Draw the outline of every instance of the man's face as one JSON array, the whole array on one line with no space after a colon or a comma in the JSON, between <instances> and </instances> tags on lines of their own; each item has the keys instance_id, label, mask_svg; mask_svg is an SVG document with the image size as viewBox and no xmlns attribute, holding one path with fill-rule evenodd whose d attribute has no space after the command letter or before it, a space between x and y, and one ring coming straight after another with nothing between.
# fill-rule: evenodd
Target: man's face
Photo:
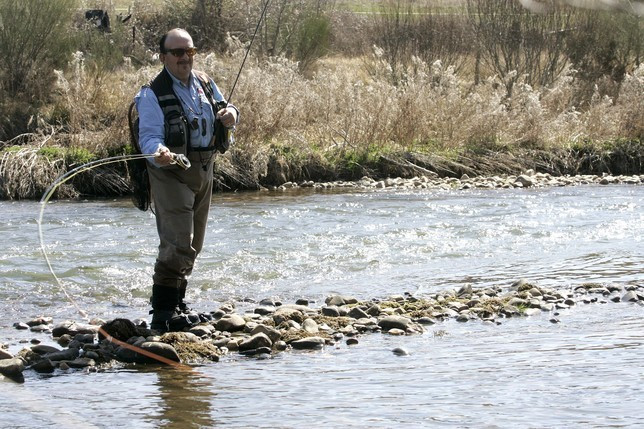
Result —
<instances>
[{"instance_id":1,"label":"man's face","mask_svg":"<svg viewBox=\"0 0 644 429\"><path fill-rule=\"evenodd\" d=\"M185 83L187 83L189 79L193 64L193 57L188 55L188 53L184 50L194 47L192 39L189 34L182 32L172 32L168 34L165 43L166 54L160 54L160 59L162 62L173 75ZM184 51L181 56L176 56L172 51L176 49L183 49Z\"/></svg>"}]
</instances>

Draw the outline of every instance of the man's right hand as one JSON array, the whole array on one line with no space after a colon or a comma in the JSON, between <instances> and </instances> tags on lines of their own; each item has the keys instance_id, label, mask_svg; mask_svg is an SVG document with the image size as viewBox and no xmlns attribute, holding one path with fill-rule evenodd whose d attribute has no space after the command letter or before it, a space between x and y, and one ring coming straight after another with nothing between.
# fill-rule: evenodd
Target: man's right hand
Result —
<instances>
[{"instance_id":1,"label":"man's right hand","mask_svg":"<svg viewBox=\"0 0 644 429\"><path fill-rule=\"evenodd\" d=\"M158 165L162 166L166 166L171 164L173 160L173 156L169 149L166 147L161 147L157 153L155 157L155 160Z\"/></svg>"}]
</instances>

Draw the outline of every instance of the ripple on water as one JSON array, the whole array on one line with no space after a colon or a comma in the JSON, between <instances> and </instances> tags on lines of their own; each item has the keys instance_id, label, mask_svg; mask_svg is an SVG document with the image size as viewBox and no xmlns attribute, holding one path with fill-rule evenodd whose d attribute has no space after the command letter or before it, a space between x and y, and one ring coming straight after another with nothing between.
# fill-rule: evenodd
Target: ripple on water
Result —
<instances>
[{"instance_id":1,"label":"ripple on water","mask_svg":"<svg viewBox=\"0 0 644 429\"><path fill-rule=\"evenodd\" d=\"M220 363L199 368L193 377L131 369L51 378L29 375L22 392L41 401L43 413L35 410L29 400L0 391L0 413L10 426L41 427L51 423L57 412L100 427L158 427L176 419L186 426L276 427L348 427L437 426L470 427L569 427L644 426L643 326L642 306L610 303L577 306L558 315L559 324L549 323L550 315L503 321L502 326L449 322L434 326L423 336L395 337L376 335L360 337L358 346L337 345L315 353L288 352L266 361L231 356ZM458 192L353 192L293 196L253 193L215 197L207 240L191 282L190 297L205 307L228 299L276 297L287 303L304 296L321 304L328 293L337 292L366 299L417 290L422 294L463 286L507 285L522 277L546 286L572 287L580 282L641 282L644 263L641 242L644 232L644 187L616 186ZM157 246L153 218L116 202L58 203L47 207L45 239L56 272L63 276L71 294L95 317L147 317L149 280ZM25 222L39 205L0 202L0 225L22 225L0 229L5 243L0 262L0 309L20 321L43 314L59 319L76 318L76 312L50 278L39 251L36 223ZM10 322L0 324L0 338L14 351L36 334L12 329ZM397 347L408 349L410 356L396 356L390 351Z\"/></svg>"}]
</instances>

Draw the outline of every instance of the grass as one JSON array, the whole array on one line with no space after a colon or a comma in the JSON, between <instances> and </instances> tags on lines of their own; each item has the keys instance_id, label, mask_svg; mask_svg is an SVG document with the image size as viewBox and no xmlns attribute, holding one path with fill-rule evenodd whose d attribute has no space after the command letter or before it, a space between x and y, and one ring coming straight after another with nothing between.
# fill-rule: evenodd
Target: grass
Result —
<instances>
[{"instance_id":1,"label":"grass","mask_svg":"<svg viewBox=\"0 0 644 429\"><path fill-rule=\"evenodd\" d=\"M401 164L424 162L423 168L436 169L435 163L464 164L475 169L476 157L485 157L490 170L501 165L498 154L514 154L523 161L525 150L563 153L576 151L593 154L590 161L573 166L570 171L599 170L611 167L587 162L618 152L621 163L634 161L631 170L641 169L641 140L644 135L644 64L629 72L621 84L601 81L590 95L574 70L569 69L549 87L533 87L520 77L509 94L502 78L485 74L476 86L470 69L457 70L439 61L429 63L417 58L394 72L378 48L369 53L349 58L339 55L322 58L304 75L296 62L282 57L258 58L251 55L240 77L233 100L243 114L236 134L237 146L216 161L222 187L280 185L270 181L280 177L287 180L350 178L367 174L402 174L405 170L380 169L383 158L405 160ZM4 198L34 196L39 185L20 185L20 174L25 181L37 182L28 169L36 165L45 179L48 164L64 164L64 168L100 158L130 151L126 109L139 88L157 74L161 67L141 46L139 63L128 61L100 69L90 55L76 52L65 70L54 70L57 81L50 101L24 120L30 122L33 132L18 145L9 140L1 150L0 181L4 187ZM210 74L225 93L230 90L245 51L235 50L222 54L198 53L194 67ZM337 7L357 12L372 7L373 1L340 1ZM161 7L163 0L145 2L120 0L111 3L119 10L133 4ZM271 180L265 172L279 162L286 167ZM103 34L107 46L117 35ZM456 174L450 166L443 171ZM459 3L447 1L445 7ZM605 86L616 90L602 91Z\"/></svg>"}]
</instances>

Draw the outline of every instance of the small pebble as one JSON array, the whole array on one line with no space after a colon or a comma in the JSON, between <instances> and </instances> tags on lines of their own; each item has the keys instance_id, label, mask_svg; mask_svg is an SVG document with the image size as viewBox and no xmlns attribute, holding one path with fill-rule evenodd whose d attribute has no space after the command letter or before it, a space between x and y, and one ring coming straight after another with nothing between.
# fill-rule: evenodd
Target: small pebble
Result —
<instances>
[{"instance_id":1,"label":"small pebble","mask_svg":"<svg viewBox=\"0 0 644 429\"><path fill-rule=\"evenodd\" d=\"M346 340L346 344L349 346L353 345L357 345L359 343L358 339L354 338L349 338Z\"/></svg>"},{"instance_id":2,"label":"small pebble","mask_svg":"<svg viewBox=\"0 0 644 429\"><path fill-rule=\"evenodd\" d=\"M409 355L408 351L403 348L395 348L392 350L393 354L394 354L398 356L407 356Z\"/></svg>"}]
</instances>

